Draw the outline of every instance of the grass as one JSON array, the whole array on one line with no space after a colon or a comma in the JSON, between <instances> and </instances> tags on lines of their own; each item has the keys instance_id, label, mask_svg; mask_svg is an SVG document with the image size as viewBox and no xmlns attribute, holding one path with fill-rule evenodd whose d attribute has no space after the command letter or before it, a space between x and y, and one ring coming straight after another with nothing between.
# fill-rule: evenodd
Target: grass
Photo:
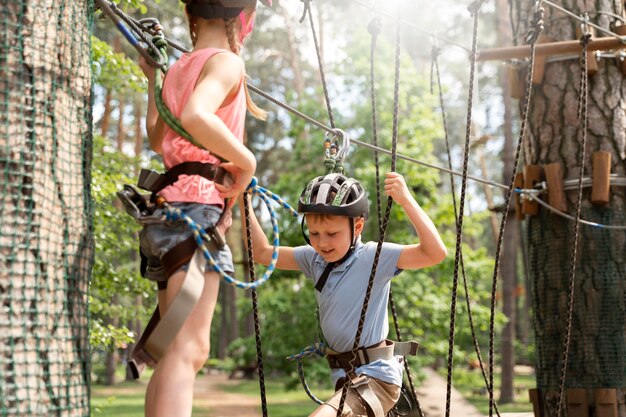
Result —
<instances>
[{"instance_id":1,"label":"grass","mask_svg":"<svg viewBox=\"0 0 626 417\"><path fill-rule=\"evenodd\" d=\"M149 379L151 370L147 370L138 382L123 382L111 387L96 385L92 386L91 415L95 417L144 417L144 399L146 384ZM269 415L273 417L292 417L296 415L307 415L318 406L306 394L302 389L290 390L285 390L283 380L270 381L266 380L266 391ZM235 385L224 385L219 388L227 392L236 393L257 398L259 397L259 384L257 380L243 380ZM210 408L197 400L194 407L193 416L210 416ZM321 390L314 393L319 397L325 399L334 393L330 390Z\"/></svg>"},{"instance_id":2,"label":"grass","mask_svg":"<svg viewBox=\"0 0 626 417\"><path fill-rule=\"evenodd\" d=\"M479 370L471 370L455 369L453 383L455 388L471 403L483 414L488 415L489 411L489 397L482 374ZM501 413L506 412L532 412L532 405L529 401L528 396L528 390L536 385L535 376L526 372L518 372L514 378L514 402L505 404L498 403L499 394L500 378L499 374L494 373L494 398Z\"/></svg>"},{"instance_id":3,"label":"grass","mask_svg":"<svg viewBox=\"0 0 626 417\"><path fill-rule=\"evenodd\" d=\"M139 381L135 382L124 382L111 386L96 385L92 386L91 409L91 416L96 417L144 417L144 400L146 385L150 377L152 371L148 369L144 373ZM209 415L209 407L205 406L194 406L193 412L193 416L205 416Z\"/></svg>"},{"instance_id":4,"label":"grass","mask_svg":"<svg viewBox=\"0 0 626 417\"><path fill-rule=\"evenodd\" d=\"M285 390L284 382L280 380L266 381L266 390L268 406L268 414L274 417L292 417L295 415L308 415L319 406L311 400L300 386L294 390ZM258 381L252 380L245 380L236 385L222 386L224 391L246 395L255 397L259 397L259 385ZM323 399L329 398L335 391L329 389L325 390L313 391L318 398Z\"/></svg>"},{"instance_id":5,"label":"grass","mask_svg":"<svg viewBox=\"0 0 626 417\"><path fill-rule=\"evenodd\" d=\"M92 417L143 417L145 385L150 375L142 375L140 382L124 382L111 387L96 385L92 386ZM266 390L269 414L273 417L291 417L297 415L309 415L317 406L300 387L294 390L285 390L283 380L266 380ZM454 379L454 387L458 390L475 406L486 416L489 411L488 395L480 371L455 370ZM508 404L498 404L499 412L532 412L532 407L528 399L528 389L535 386L534 375L518 373L514 378L515 393L515 402ZM226 385L219 387L224 391L259 398L259 385L257 380L244 380L235 385ZM193 411L193 416L210 416L210 409L206 404L197 403ZM322 399L327 399L333 394L332 390L314 390L315 395ZM494 386L499 387L499 375L494 375ZM497 391L495 395L496 402L499 395Z\"/></svg>"}]
</instances>

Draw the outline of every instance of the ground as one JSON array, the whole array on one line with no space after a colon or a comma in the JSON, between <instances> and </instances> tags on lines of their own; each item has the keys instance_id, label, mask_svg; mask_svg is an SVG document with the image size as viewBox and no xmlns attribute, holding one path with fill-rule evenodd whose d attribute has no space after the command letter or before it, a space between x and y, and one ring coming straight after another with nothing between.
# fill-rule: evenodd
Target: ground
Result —
<instances>
[{"instance_id":1,"label":"ground","mask_svg":"<svg viewBox=\"0 0 626 417\"><path fill-rule=\"evenodd\" d=\"M260 417L258 398L235 393L225 393L219 386L238 383L228 379L227 375L221 374L212 374L199 377L196 384L195 395L195 403L199 405L209 405L211 409L210 417ZM426 417L445 417L446 380L428 367L423 371L427 374L427 378L418 390L418 396L423 411ZM451 397L450 415L466 417L484 417L477 409L462 397L457 391L453 389ZM501 413L501 417L533 417L532 413Z\"/></svg>"}]
</instances>

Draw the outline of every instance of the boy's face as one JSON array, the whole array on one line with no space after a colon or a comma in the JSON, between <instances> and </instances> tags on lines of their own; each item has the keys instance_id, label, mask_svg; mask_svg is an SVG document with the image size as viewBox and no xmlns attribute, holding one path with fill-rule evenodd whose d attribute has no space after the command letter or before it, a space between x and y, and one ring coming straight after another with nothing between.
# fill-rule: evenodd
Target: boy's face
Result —
<instances>
[{"instance_id":1,"label":"boy's face","mask_svg":"<svg viewBox=\"0 0 626 417\"><path fill-rule=\"evenodd\" d=\"M351 223L349 217L327 215L323 216L313 215L306 215L307 227L308 225L310 243L317 253L323 257L326 262L335 262L341 259L348 251L352 243L352 234L350 229ZM354 236L357 237L362 231L364 218L354 219Z\"/></svg>"}]
</instances>

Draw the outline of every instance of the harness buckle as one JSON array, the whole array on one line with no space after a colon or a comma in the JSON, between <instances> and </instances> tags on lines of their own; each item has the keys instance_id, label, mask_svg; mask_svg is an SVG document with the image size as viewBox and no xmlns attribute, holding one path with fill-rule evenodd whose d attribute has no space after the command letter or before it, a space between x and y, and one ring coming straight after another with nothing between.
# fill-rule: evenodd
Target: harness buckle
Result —
<instances>
[{"instance_id":1,"label":"harness buckle","mask_svg":"<svg viewBox=\"0 0 626 417\"><path fill-rule=\"evenodd\" d=\"M116 192L116 194L124 206L126 212L140 224L148 224L147 220L152 216L156 208L154 204L150 202L150 195L140 194L132 185L125 184L122 190ZM162 219L155 219L158 223Z\"/></svg>"},{"instance_id":2,"label":"harness buckle","mask_svg":"<svg viewBox=\"0 0 626 417\"><path fill-rule=\"evenodd\" d=\"M137 183L137 186L147 191L152 191L155 189L157 189L164 179L164 175L156 171L145 169L141 169Z\"/></svg>"}]
</instances>

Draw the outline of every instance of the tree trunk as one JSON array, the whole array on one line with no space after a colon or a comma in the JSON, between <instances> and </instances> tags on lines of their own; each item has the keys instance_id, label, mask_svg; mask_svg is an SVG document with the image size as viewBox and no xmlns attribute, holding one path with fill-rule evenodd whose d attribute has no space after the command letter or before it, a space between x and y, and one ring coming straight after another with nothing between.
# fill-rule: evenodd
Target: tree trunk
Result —
<instances>
[{"instance_id":1,"label":"tree trunk","mask_svg":"<svg viewBox=\"0 0 626 417\"><path fill-rule=\"evenodd\" d=\"M569 350L564 388L585 388L593 405L593 390L597 388L617 389L620 416L626 416L623 389L626 385L626 258L626 233L622 230L599 229L581 225L575 269L573 311L570 346L565 346L569 292L568 283L573 243L573 222L542 210L539 215L528 219L529 271L533 287L533 301L537 362L537 385L545 415L556 415L563 350ZM579 157L581 150L581 125L577 117L581 75L578 60L547 63L543 82L534 88L529 121L529 132L526 161L533 164L561 163L565 179L577 179L581 172ZM601 59L598 73L589 80L589 120L584 175L591 174L591 154L599 149L612 153L612 172L623 176L626 141L626 96L626 83L619 67L619 61ZM610 201L606 207L592 206L589 200L590 191L587 187L583 193L582 218L600 223L626 225L625 196L623 187L612 187ZM566 18L546 5L546 34L557 41L574 39L577 22ZM587 11L599 10L620 14L623 6L610 0L562 1L554 2L578 14ZM606 28L616 20L607 14L592 14L590 20ZM576 191L566 192L568 213L574 214ZM523 16L529 16L532 11L523 9L518 12Z\"/></svg>"},{"instance_id":2,"label":"tree trunk","mask_svg":"<svg viewBox=\"0 0 626 417\"><path fill-rule=\"evenodd\" d=\"M91 132L90 8L85 1L53 0L1 1L0 10L5 17L0 42L4 47L0 57L0 165L2 191L0 195L0 356L0 373L2 380L0 399L0 416L89 416L90 359L87 312L87 294L93 255L91 204L90 200Z\"/></svg>"}]
</instances>

